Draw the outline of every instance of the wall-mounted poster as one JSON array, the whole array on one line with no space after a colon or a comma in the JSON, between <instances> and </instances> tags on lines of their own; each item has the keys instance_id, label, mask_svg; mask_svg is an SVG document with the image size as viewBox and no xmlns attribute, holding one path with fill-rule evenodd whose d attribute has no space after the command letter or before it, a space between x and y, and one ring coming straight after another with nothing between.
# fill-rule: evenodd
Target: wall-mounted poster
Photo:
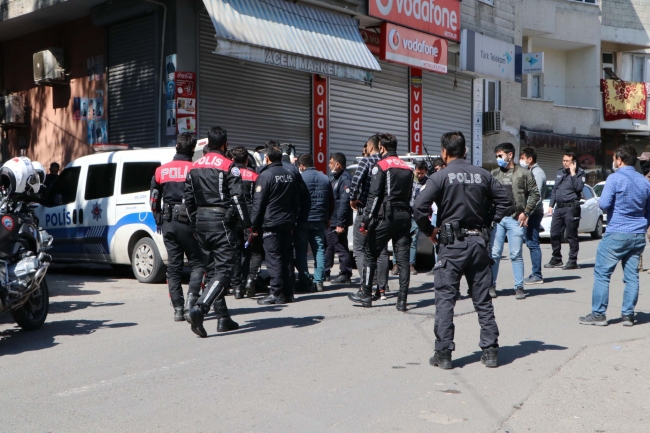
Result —
<instances>
[{"instance_id":1,"label":"wall-mounted poster","mask_svg":"<svg viewBox=\"0 0 650 433\"><path fill-rule=\"evenodd\" d=\"M94 145L96 141L95 136L94 121L88 119L87 124L87 144L92 145Z\"/></svg>"},{"instance_id":2,"label":"wall-mounted poster","mask_svg":"<svg viewBox=\"0 0 650 433\"><path fill-rule=\"evenodd\" d=\"M107 133L107 120L98 120L93 122L94 126L95 136L95 144L105 144L108 142Z\"/></svg>"},{"instance_id":3,"label":"wall-mounted poster","mask_svg":"<svg viewBox=\"0 0 650 433\"><path fill-rule=\"evenodd\" d=\"M89 106L89 99L87 98L81 98L81 102L80 119L85 122L88 118Z\"/></svg>"},{"instance_id":4,"label":"wall-mounted poster","mask_svg":"<svg viewBox=\"0 0 650 433\"><path fill-rule=\"evenodd\" d=\"M167 109L174 109L175 101L176 97L175 92L175 85L174 81L170 81L166 83L166 91Z\"/></svg>"},{"instance_id":5,"label":"wall-mounted poster","mask_svg":"<svg viewBox=\"0 0 650 433\"><path fill-rule=\"evenodd\" d=\"M93 116L88 118L97 119L102 119L103 117L103 98L101 97L96 97L90 100L91 112L91 116Z\"/></svg>"},{"instance_id":6,"label":"wall-mounted poster","mask_svg":"<svg viewBox=\"0 0 650 433\"><path fill-rule=\"evenodd\" d=\"M178 119L178 124L177 122L178 129L178 133L188 132L192 134L196 134L196 121L195 117L183 117Z\"/></svg>"},{"instance_id":7,"label":"wall-mounted poster","mask_svg":"<svg viewBox=\"0 0 650 433\"><path fill-rule=\"evenodd\" d=\"M175 135L176 133L176 111L173 109L169 110L167 110L166 123L167 127L167 131L166 135L168 136Z\"/></svg>"},{"instance_id":8,"label":"wall-mounted poster","mask_svg":"<svg viewBox=\"0 0 650 433\"><path fill-rule=\"evenodd\" d=\"M174 81L174 73L176 72L177 68L177 55L175 54L171 54L173 55L166 56L166 67L167 81Z\"/></svg>"},{"instance_id":9,"label":"wall-mounted poster","mask_svg":"<svg viewBox=\"0 0 650 433\"><path fill-rule=\"evenodd\" d=\"M184 98L177 98L177 112L180 116L180 114L191 114L196 115L196 99Z\"/></svg>"},{"instance_id":10,"label":"wall-mounted poster","mask_svg":"<svg viewBox=\"0 0 650 433\"><path fill-rule=\"evenodd\" d=\"M77 97L76 97L74 98L73 99L73 120L80 120L81 116L81 98Z\"/></svg>"}]
</instances>

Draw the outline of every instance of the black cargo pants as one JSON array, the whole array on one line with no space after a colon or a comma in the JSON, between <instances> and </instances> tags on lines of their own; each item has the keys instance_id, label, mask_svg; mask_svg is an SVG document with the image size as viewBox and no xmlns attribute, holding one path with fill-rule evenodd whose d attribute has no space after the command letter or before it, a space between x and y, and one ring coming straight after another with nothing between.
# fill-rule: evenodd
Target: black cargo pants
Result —
<instances>
[{"instance_id":1,"label":"black cargo pants","mask_svg":"<svg viewBox=\"0 0 650 433\"><path fill-rule=\"evenodd\" d=\"M265 228L262 236L266 262L268 272L270 276L270 293L275 296L280 296L283 292L288 298L293 294L293 280L295 277L293 273L293 246L291 240L292 237L291 230L287 228Z\"/></svg>"},{"instance_id":2,"label":"black cargo pants","mask_svg":"<svg viewBox=\"0 0 650 433\"><path fill-rule=\"evenodd\" d=\"M184 265L184 257L187 256L191 272L188 290L188 294L199 295L202 280L204 271L204 263L201 250L198 243L194 235L190 224L172 220L173 221L164 221L162 226L163 238L168 257L167 274L167 280L171 302L174 307L182 307L184 304L183 290L181 285L182 273Z\"/></svg>"},{"instance_id":3,"label":"black cargo pants","mask_svg":"<svg viewBox=\"0 0 650 433\"><path fill-rule=\"evenodd\" d=\"M470 236L461 241L456 241L452 244L440 247L437 261L434 267L436 313L435 317L434 332L436 337L435 350L455 350L454 337L455 327L453 322L456 299L461 277L465 275L476 311L481 329L479 346L483 349L489 347L498 347L498 337L499 333L494 314L492 300L489 294L489 288L492 284L491 259L486 242L482 236Z\"/></svg>"},{"instance_id":4,"label":"black cargo pants","mask_svg":"<svg viewBox=\"0 0 650 433\"><path fill-rule=\"evenodd\" d=\"M566 237L570 247L569 258L570 261L577 261L579 249L578 229L580 220L580 214L579 209L576 218L576 211L574 206L569 207L558 207L554 209L552 217L551 228L551 236L552 256L554 261L562 261L561 244L562 235L566 232Z\"/></svg>"},{"instance_id":5,"label":"black cargo pants","mask_svg":"<svg viewBox=\"0 0 650 433\"><path fill-rule=\"evenodd\" d=\"M360 278L362 278L365 258L365 250L367 242L367 236L362 234L359 229L361 227L364 215L363 216L364 209L362 208L357 209L358 213L354 221L353 230L353 255L355 259L357 268ZM382 251L377 262L377 271L375 277L379 289L384 290L388 287L388 276L390 269L390 256L386 245Z\"/></svg>"},{"instance_id":6,"label":"black cargo pants","mask_svg":"<svg viewBox=\"0 0 650 433\"><path fill-rule=\"evenodd\" d=\"M242 276L248 280L256 281L260 272L264 254L262 235L264 234L260 232L250 240L248 247L244 247L249 238L244 237L244 242L243 257L241 271ZM248 234L247 229L244 234Z\"/></svg>"},{"instance_id":7,"label":"black cargo pants","mask_svg":"<svg viewBox=\"0 0 650 433\"><path fill-rule=\"evenodd\" d=\"M410 265L409 260L411 237L410 233L411 225L411 215L408 211L395 210L394 215L392 219L382 219L376 227L370 229L367 235L365 249L362 279L362 285L366 287L372 287L374 277L378 267L378 260L386 248L389 241L392 240L394 256L399 270L399 291L407 294L410 282ZM382 282L380 278L384 270L379 268L378 283L379 287L383 288L387 286L382 287ZM388 272L388 266L386 266L386 279Z\"/></svg>"},{"instance_id":8,"label":"black cargo pants","mask_svg":"<svg viewBox=\"0 0 650 433\"><path fill-rule=\"evenodd\" d=\"M217 318L230 317L224 296L232 278L235 265L237 240L235 233L235 228L226 223L224 213L216 212L211 209L200 209L197 213L196 232L199 243L205 259L205 268L207 285L197 303L205 313L209 310L210 306L214 301Z\"/></svg>"}]
</instances>

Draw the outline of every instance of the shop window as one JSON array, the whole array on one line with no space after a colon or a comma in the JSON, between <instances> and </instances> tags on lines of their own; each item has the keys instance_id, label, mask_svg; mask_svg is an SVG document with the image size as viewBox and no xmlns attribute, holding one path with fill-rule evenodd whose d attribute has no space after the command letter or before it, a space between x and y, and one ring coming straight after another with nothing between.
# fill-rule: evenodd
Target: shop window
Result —
<instances>
[{"instance_id":1,"label":"shop window","mask_svg":"<svg viewBox=\"0 0 650 433\"><path fill-rule=\"evenodd\" d=\"M124 163L121 184L121 195L149 191L151 186L151 182L156 170L160 166L160 162L133 162L129 163Z\"/></svg>"},{"instance_id":2,"label":"shop window","mask_svg":"<svg viewBox=\"0 0 650 433\"><path fill-rule=\"evenodd\" d=\"M542 77L541 73L536 75L532 75L531 84L531 98L540 98L540 100L543 96L543 90Z\"/></svg>"},{"instance_id":3,"label":"shop window","mask_svg":"<svg viewBox=\"0 0 650 433\"><path fill-rule=\"evenodd\" d=\"M494 80L489 80L485 79L484 82L484 112L501 111L500 102L501 90L500 81Z\"/></svg>"},{"instance_id":4,"label":"shop window","mask_svg":"<svg viewBox=\"0 0 650 433\"><path fill-rule=\"evenodd\" d=\"M85 200L90 200L109 197L113 196L114 192L116 166L115 162L110 164L104 164L90 165L88 168L88 173L86 181Z\"/></svg>"},{"instance_id":5,"label":"shop window","mask_svg":"<svg viewBox=\"0 0 650 433\"><path fill-rule=\"evenodd\" d=\"M82 167L71 167L63 170L59 177L56 180L49 191L47 191L45 201L45 206L50 207L69 204L76 201L77 191L81 168Z\"/></svg>"}]
</instances>

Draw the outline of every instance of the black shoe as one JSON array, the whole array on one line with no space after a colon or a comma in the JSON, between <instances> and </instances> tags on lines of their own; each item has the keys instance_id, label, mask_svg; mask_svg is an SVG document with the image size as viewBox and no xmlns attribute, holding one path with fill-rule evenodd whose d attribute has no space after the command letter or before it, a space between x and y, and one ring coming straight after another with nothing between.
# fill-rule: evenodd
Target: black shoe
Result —
<instances>
[{"instance_id":1,"label":"black shoe","mask_svg":"<svg viewBox=\"0 0 650 433\"><path fill-rule=\"evenodd\" d=\"M281 303L285 303L287 304L296 302L296 299L294 295L292 294L285 294L284 297L284 302L279 302ZM282 299L282 296L281 297Z\"/></svg>"},{"instance_id":2,"label":"black shoe","mask_svg":"<svg viewBox=\"0 0 650 433\"><path fill-rule=\"evenodd\" d=\"M351 277L343 274L339 274L338 276L330 281L333 284L350 284L351 282Z\"/></svg>"},{"instance_id":3,"label":"black shoe","mask_svg":"<svg viewBox=\"0 0 650 433\"><path fill-rule=\"evenodd\" d=\"M564 266L564 263L560 260L550 259L552 260L548 263L544 265L544 268L559 268Z\"/></svg>"},{"instance_id":4,"label":"black shoe","mask_svg":"<svg viewBox=\"0 0 650 433\"><path fill-rule=\"evenodd\" d=\"M365 291L362 287L357 293L348 295L348 298L352 301L356 303L360 303L363 307L367 308L372 306L372 295L369 293L365 293ZM370 289L367 290L370 291Z\"/></svg>"},{"instance_id":5,"label":"black shoe","mask_svg":"<svg viewBox=\"0 0 650 433\"><path fill-rule=\"evenodd\" d=\"M377 288L372 296L372 301L378 301L381 297L382 293L379 288Z\"/></svg>"},{"instance_id":6,"label":"black shoe","mask_svg":"<svg viewBox=\"0 0 650 433\"><path fill-rule=\"evenodd\" d=\"M234 321L229 317L223 317L218 319L217 330L217 332L224 332L233 331L239 329L239 327L238 323Z\"/></svg>"},{"instance_id":7,"label":"black shoe","mask_svg":"<svg viewBox=\"0 0 650 433\"><path fill-rule=\"evenodd\" d=\"M571 261L571 260L567 262L565 266L562 267L563 270L569 270L578 269L578 266L576 261Z\"/></svg>"},{"instance_id":8,"label":"black shoe","mask_svg":"<svg viewBox=\"0 0 650 433\"><path fill-rule=\"evenodd\" d=\"M188 293L188 294L185 305L184 312L184 318L187 322L191 324L191 322L189 318L189 313L192 308L196 303L199 298L199 296L194 294Z\"/></svg>"},{"instance_id":9,"label":"black shoe","mask_svg":"<svg viewBox=\"0 0 650 433\"><path fill-rule=\"evenodd\" d=\"M489 289L489 294L491 298L497 298L498 296L496 292L496 288L495 286L491 286Z\"/></svg>"},{"instance_id":10,"label":"black shoe","mask_svg":"<svg viewBox=\"0 0 650 433\"><path fill-rule=\"evenodd\" d=\"M585 316L579 318L579 323L585 325L607 326L608 324L607 320L605 315L601 315L589 314Z\"/></svg>"},{"instance_id":11,"label":"black shoe","mask_svg":"<svg viewBox=\"0 0 650 433\"><path fill-rule=\"evenodd\" d=\"M233 289L234 298L237 299L243 299L244 297L244 292L241 286Z\"/></svg>"},{"instance_id":12,"label":"black shoe","mask_svg":"<svg viewBox=\"0 0 650 433\"><path fill-rule=\"evenodd\" d=\"M319 282L315 283L315 290L318 292L322 292L324 291L324 287L323 282Z\"/></svg>"},{"instance_id":13,"label":"black shoe","mask_svg":"<svg viewBox=\"0 0 650 433\"><path fill-rule=\"evenodd\" d=\"M401 312L406 312L407 310L407 293L399 292L397 296L396 309Z\"/></svg>"},{"instance_id":14,"label":"black shoe","mask_svg":"<svg viewBox=\"0 0 650 433\"><path fill-rule=\"evenodd\" d=\"M519 287L515 289L515 293L516 297L517 300L521 300L526 298L526 295L522 287Z\"/></svg>"},{"instance_id":15,"label":"black shoe","mask_svg":"<svg viewBox=\"0 0 650 433\"><path fill-rule=\"evenodd\" d=\"M272 294L262 298L257 301L258 305L268 305L283 304L287 301L284 295L277 296L277 297Z\"/></svg>"},{"instance_id":16,"label":"black shoe","mask_svg":"<svg viewBox=\"0 0 650 433\"><path fill-rule=\"evenodd\" d=\"M191 330L197 335L203 338L207 337L207 332L203 326L204 314L200 307L196 306L193 306L188 314L188 318L190 322L191 326Z\"/></svg>"},{"instance_id":17,"label":"black shoe","mask_svg":"<svg viewBox=\"0 0 650 433\"><path fill-rule=\"evenodd\" d=\"M483 350L483 354L481 358L481 363L485 365L486 367L490 368L494 368L498 367L498 348L494 347L490 347Z\"/></svg>"},{"instance_id":18,"label":"black shoe","mask_svg":"<svg viewBox=\"0 0 650 433\"><path fill-rule=\"evenodd\" d=\"M256 289L256 283L255 279L249 279L246 284L245 291L246 289L246 297L251 298L255 297Z\"/></svg>"},{"instance_id":19,"label":"black shoe","mask_svg":"<svg viewBox=\"0 0 650 433\"><path fill-rule=\"evenodd\" d=\"M330 282L331 281L330 272L326 272L324 277L324 281L326 282Z\"/></svg>"},{"instance_id":20,"label":"black shoe","mask_svg":"<svg viewBox=\"0 0 650 433\"><path fill-rule=\"evenodd\" d=\"M630 314L632 315L622 315L622 325L628 327L630 327L634 325L634 314Z\"/></svg>"},{"instance_id":21,"label":"black shoe","mask_svg":"<svg viewBox=\"0 0 650 433\"><path fill-rule=\"evenodd\" d=\"M451 350L444 350L440 351L436 350L433 357L430 358L429 362L431 366L438 367L445 370L453 369L452 359L452 355Z\"/></svg>"},{"instance_id":22,"label":"black shoe","mask_svg":"<svg viewBox=\"0 0 650 433\"><path fill-rule=\"evenodd\" d=\"M174 307L174 321L177 322L181 322L185 320L184 315L184 307L182 306L178 306L180 307Z\"/></svg>"},{"instance_id":23,"label":"black shoe","mask_svg":"<svg viewBox=\"0 0 650 433\"><path fill-rule=\"evenodd\" d=\"M455 298L456 302L457 301L461 299L461 294L459 289L456 293Z\"/></svg>"},{"instance_id":24,"label":"black shoe","mask_svg":"<svg viewBox=\"0 0 650 433\"><path fill-rule=\"evenodd\" d=\"M295 289L295 293L301 293L305 294L310 293L313 291L314 284L310 281L301 281L296 284Z\"/></svg>"}]
</instances>

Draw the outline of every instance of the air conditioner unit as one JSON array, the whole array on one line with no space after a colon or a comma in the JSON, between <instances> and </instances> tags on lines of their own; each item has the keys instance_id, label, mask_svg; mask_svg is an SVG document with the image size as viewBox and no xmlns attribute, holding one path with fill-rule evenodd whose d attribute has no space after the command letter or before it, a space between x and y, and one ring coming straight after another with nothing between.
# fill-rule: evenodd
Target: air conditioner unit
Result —
<instances>
[{"instance_id":1,"label":"air conditioner unit","mask_svg":"<svg viewBox=\"0 0 650 433\"><path fill-rule=\"evenodd\" d=\"M5 124L9 124L20 125L25 124L25 118L24 99L22 95L8 95L1 98L2 104L0 107L0 123Z\"/></svg>"},{"instance_id":2,"label":"air conditioner unit","mask_svg":"<svg viewBox=\"0 0 650 433\"><path fill-rule=\"evenodd\" d=\"M36 84L59 83L65 81L64 58L63 50L59 48L49 48L46 50L33 54L33 64L34 80Z\"/></svg>"},{"instance_id":3,"label":"air conditioner unit","mask_svg":"<svg viewBox=\"0 0 650 433\"><path fill-rule=\"evenodd\" d=\"M501 111L490 111L483 113L483 133L486 134L496 133L501 131Z\"/></svg>"}]
</instances>

